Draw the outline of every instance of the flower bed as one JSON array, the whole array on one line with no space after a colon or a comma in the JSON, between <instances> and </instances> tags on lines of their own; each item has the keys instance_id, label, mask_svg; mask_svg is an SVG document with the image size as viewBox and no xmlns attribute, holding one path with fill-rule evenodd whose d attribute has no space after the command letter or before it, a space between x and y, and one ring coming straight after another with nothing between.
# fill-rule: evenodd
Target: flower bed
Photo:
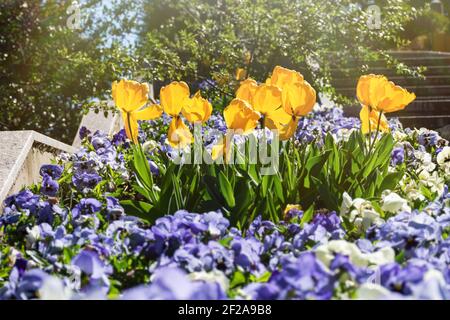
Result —
<instances>
[{"instance_id":1,"label":"flower bed","mask_svg":"<svg viewBox=\"0 0 450 320\"><path fill-rule=\"evenodd\" d=\"M450 146L435 131L403 129L397 120L386 121L382 111L374 110L372 101L363 101L362 132L359 119L343 117L342 109L325 99L309 113L315 101L315 93L304 84L293 89L308 92L301 107L291 109L290 122L279 135L288 135L282 145L275 173L267 175L260 174L261 165L251 163L247 157L240 163L230 163L229 144L248 146L251 138L273 143L274 137L265 125L282 119L262 106L237 101L229 103L223 119L220 113L211 111L209 103L198 94L187 108L167 111L168 98L161 91L161 104L138 111L147 101L139 101L133 111L120 90L123 83L116 83L113 95L124 116L126 127L112 137L82 128L83 147L76 154L62 154L54 163L41 167L42 182L9 197L1 216L0 295L2 299L104 299L401 299L405 298L450 299L450 194L447 186L450 176ZM202 147L218 164L188 163L192 141L191 127L183 123L180 112L187 121L201 123ZM209 133L226 131L229 126L246 130L227 139ZM249 94L256 82L246 81L237 95ZM266 110L264 121L260 122L258 109ZM178 92L185 90L184 84L176 83ZM138 119L154 119L142 122L138 132ZM364 91L358 91L359 100L364 100Z\"/></svg>"}]
</instances>

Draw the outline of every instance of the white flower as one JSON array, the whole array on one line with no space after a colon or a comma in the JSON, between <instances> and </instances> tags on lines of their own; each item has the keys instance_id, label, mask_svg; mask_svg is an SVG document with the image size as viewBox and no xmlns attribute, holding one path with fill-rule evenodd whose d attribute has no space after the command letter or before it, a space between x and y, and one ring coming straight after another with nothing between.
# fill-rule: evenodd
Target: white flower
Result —
<instances>
[{"instance_id":1,"label":"white flower","mask_svg":"<svg viewBox=\"0 0 450 320\"><path fill-rule=\"evenodd\" d=\"M380 285L372 283L364 283L357 289L356 294L356 299L361 300L381 300L385 299L390 295L390 291Z\"/></svg>"},{"instance_id":2,"label":"white flower","mask_svg":"<svg viewBox=\"0 0 450 320\"><path fill-rule=\"evenodd\" d=\"M402 211L411 212L411 208L408 205L407 200L406 200L401 197L396 193L387 191L388 192L384 192L385 195L383 196L382 201L382 210L385 211L393 213L398 213L396 212Z\"/></svg>"},{"instance_id":3,"label":"white flower","mask_svg":"<svg viewBox=\"0 0 450 320\"><path fill-rule=\"evenodd\" d=\"M355 224L356 227L362 231L366 230L373 224L380 224L384 222L384 220L380 218L379 213L375 211L370 201L364 199L358 198L352 200L350 196L345 192L343 195L343 200L340 212L341 216L347 216L350 221Z\"/></svg>"},{"instance_id":4,"label":"white flower","mask_svg":"<svg viewBox=\"0 0 450 320\"><path fill-rule=\"evenodd\" d=\"M448 146L447 146L442 149L442 150L437 156L437 163L441 166L443 166L449 163L450 161L450 147Z\"/></svg>"},{"instance_id":5,"label":"white flower","mask_svg":"<svg viewBox=\"0 0 450 320\"><path fill-rule=\"evenodd\" d=\"M228 291L230 282L226 275L222 272L218 270L214 270L210 272L200 271L202 272L194 272L189 274L188 276L191 280L196 281L216 282L217 283L221 286L224 291Z\"/></svg>"},{"instance_id":6,"label":"white flower","mask_svg":"<svg viewBox=\"0 0 450 320\"><path fill-rule=\"evenodd\" d=\"M408 135L403 132L399 130L395 130L392 135L393 135L394 141L400 142L406 140L408 137Z\"/></svg>"},{"instance_id":7,"label":"white flower","mask_svg":"<svg viewBox=\"0 0 450 320\"><path fill-rule=\"evenodd\" d=\"M70 289L64 285L64 284L59 278L52 276L48 276L44 281L41 288L39 290L39 295L40 299L45 300L66 300L70 299L72 294Z\"/></svg>"},{"instance_id":8,"label":"white flower","mask_svg":"<svg viewBox=\"0 0 450 320\"><path fill-rule=\"evenodd\" d=\"M427 170L425 171L431 172L436 168L436 164L432 162L432 157L430 153L425 152L417 150L415 151L414 152L414 157L418 160L420 161L419 170L420 171Z\"/></svg>"},{"instance_id":9,"label":"white flower","mask_svg":"<svg viewBox=\"0 0 450 320\"><path fill-rule=\"evenodd\" d=\"M26 238L26 244L28 248L32 247L35 242L39 240L40 240L40 229L38 225L36 225L32 227L34 228L29 229L29 228L26 229L27 233Z\"/></svg>"},{"instance_id":10,"label":"white flower","mask_svg":"<svg viewBox=\"0 0 450 320\"><path fill-rule=\"evenodd\" d=\"M355 243L348 242L345 240L333 240L325 244L318 246L315 251L317 258L327 266L329 266L336 253L338 253L349 257L351 263L359 267L366 267L376 265L381 265L394 262L395 256L394 250L390 247L384 247L376 252L366 253L361 252Z\"/></svg>"}]
</instances>

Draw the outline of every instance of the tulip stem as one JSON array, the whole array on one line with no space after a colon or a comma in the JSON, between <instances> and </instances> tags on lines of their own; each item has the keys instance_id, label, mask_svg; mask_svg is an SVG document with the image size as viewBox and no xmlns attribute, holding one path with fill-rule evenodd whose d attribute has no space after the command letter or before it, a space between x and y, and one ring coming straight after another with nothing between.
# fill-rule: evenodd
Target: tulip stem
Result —
<instances>
[{"instance_id":1,"label":"tulip stem","mask_svg":"<svg viewBox=\"0 0 450 320\"><path fill-rule=\"evenodd\" d=\"M375 145L376 141L378 137L381 120L381 116L382 118L383 111L380 111L379 114L377 123L377 127L375 137L373 141L373 143L371 147L370 148L370 152L372 152L372 150Z\"/></svg>"},{"instance_id":2,"label":"tulip stem","mask_svg":"<svg viewBox=\"0 0 450 320\"><path fill-rule=\"evenodd\" d=\"M368 132L369 142L369 146L367 150L368 150L370 154L371 146L371 125L370 118L371 108L369 105L368 110Z\"/></svg>"}]
</instances>

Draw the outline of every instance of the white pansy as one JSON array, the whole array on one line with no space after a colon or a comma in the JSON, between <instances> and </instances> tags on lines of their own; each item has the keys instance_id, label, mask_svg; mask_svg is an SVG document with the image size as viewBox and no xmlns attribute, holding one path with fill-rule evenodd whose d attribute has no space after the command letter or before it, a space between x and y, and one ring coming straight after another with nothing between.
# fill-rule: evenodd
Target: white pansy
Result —
<instances>
[{"instance_id":1,"label":"white pansy","mask_svg":"<svg viewBox=\"0 0 450 320\"><path fill-rule=\"evenodd\" d=\"M361 300L382 300L389 296L391 292L387 289L383 287L380 285L372 283L364 283L357 289L356 294L356 299Z\"/></svg>"},{"instance_id":2,"label":"white pansy","mask_svg":"<svg viewBox=\"0 0 450 320\"><path fill-rule=\"evenodd\" d=\"M70 289L64 285L62 281L56 277L52 276L48 276L44 281L39 291L39 295L40 299L45 300L68 300L71 298L72 294Z\"/></svg>"},{"instance_id":3,"label":"white pansy","mask_svg":"<svg viewBox=\"0 0 450 320\"><path fill-rule=\"evenodd\" d=\"M432 162L432 157L430 153L418 150L414 151L414 156L419 162L420 160L419 170L421 171L425 170L429 172L431 172L436 168L436 164Z\"/></svg>"},{"instance_id":4,"label":"white pansy","mask_svg":"<svg viewBox=\"0 0 450 320\"><path fill-rule=\"evenodd\" d=\"M444 180L443 178L439 176L438 172L436 172L430 173L424 170L418 174L419 180L419 184L421 184L425 186L430 189L431 192L435 193L440 195L443 191L444 185Z\"/></svg>"},{"instance_id":5,"label":"white pansy","mask_svg":"<svg viewBox=\"0 0 450 320\"><path fill-rule=\"evenodd\" d=\"M210 272L200 271L202 272L194 272L189 274L188 276L191 280L195 281L199 281L214 282L218 283L224 291L228 291L230 283L230 282L226 275L222 272L218 270L214 270Z\"/></svg>"},{"instance_id":6,"label":"white pansy","mask_svg":"<svg viewBox=\"0 0 450 320\"><path fill-rule=\"evenodd\" d=\"M449 163L450 161L450 147L448 146L447 146L442 149L442 150L437 156L437 163L441 166L443 166Z\"/></svg>"},{"instance_id":7,"label":"white pansy","mask_svg":"<svg viewBox=\"0 0 450 320\"><path fill-rule=\"evenodd\" d=\"M400 142L406 140L408 137L408 135L404 133L405 132L399 130L395 130L392 134L394 139L394 141Z\"/></svg>"},{"instance_id":8,"label":"white pansy","mask_svg":"<svg viewBox=\"0 0 450 320\"><path fill-rule=\"evenodd\" d=\"M389 192L391 191L387 190L383 192L382 201L382 210L387 212L396 213L401 211L404 212L411 212L411 208L408 205L407 200L404 199L394 192Z\"/></svg>"},{"instance_id":9,"label":"white pansy","mask_svg":"<svg viewBox=\"0 0 450 320\"><path fill-rule=\"evenodd\" d=\"M378 225L384 222L377 211L372 206L371 202L364 199L358 198L352 200L350 196L345 192L343 195L343 200L340 212L341 216L346 216L359 230L364 231L368 229L371 225L376 224Z\"/></svg>"},{"instance_id":10,"label":"white pansy","mask_svg":"<svg viewBox=\"0 0 450 320\"><path fill-rule=\"evenodd\" d=\"M38 225L36 225L31 228L26 228L27 233L26 238L26 244L28 248L32 247L35 242L39 240L40 240L40 229Z\"/></svg>"},{"instance_id":11,"label":"white pansy","mask_svg":"<svg viewBox=\"0 0 450 320\"><path fill-rule=\"evenodd\" d=\"M377 251L369 253L362 253L355 243L352 243L345 240L333 240L325 244L318 246L315 251L317 258L327 266L329 266L334 257L335 254L338 253L349 257L351 263L359 267L364 267L376 265L381 265L394 262L395 258L395 251L390 247L385 247Z\"/></svg>"},{"instance_id":12,"label":"white pansy","mask_svg":"<svg viewBox=\"0 0 450 320\"><path fill-rule=\"evenodd\" d=\"M426 197L422 194L418 188L418 183L408 178L409 179L402 179L399 184L400 184L401 189L404 193L406 195L407 199L414 202L415 201L419 200L420 201L424 201Z\"/></svg>"}]
</instances>

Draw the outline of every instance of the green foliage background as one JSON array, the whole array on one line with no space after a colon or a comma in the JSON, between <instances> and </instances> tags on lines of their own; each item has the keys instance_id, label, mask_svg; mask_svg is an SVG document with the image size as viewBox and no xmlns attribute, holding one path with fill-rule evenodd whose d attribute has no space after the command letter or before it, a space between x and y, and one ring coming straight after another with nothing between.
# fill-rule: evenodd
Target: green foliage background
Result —
<instances>
[{"instance_id":1,"label":"green foliage background","mask_svg":"<svg viewBox=\"0 0 450 320\"><path fill-rule=\"evenodd\" d=\"M0 130L14 130L33 129L66 142L72 141L78 127L82 112L89 108L102 109L110 95L110 82L122 76L155 83L157 92L159 86L172 80L181 79L188 81L194 91L204 79L213 79L216 84L208 93L210 98L232 94L238 82L233 78L237 67L245 68L249 75L263 81L276 64L300 70L317 90L334 93L332 81L337 69L341 76L357 76L351 68L356 67L359 73L365 72L370 61L385 57L386 64L401 73L414 74L414 70L405 67L389 57L387 50L400 47L407 43L401 36L407 23L412 21L419 11L411 6L413 1L387 0L376 1L382 10L382 30L370 30L367 25L366 1L334 0L141 0L80 0L82 20L81 30L72 30L67 27L69 0L1 0L0 6Z\"/></svg>"}]
</instances>

